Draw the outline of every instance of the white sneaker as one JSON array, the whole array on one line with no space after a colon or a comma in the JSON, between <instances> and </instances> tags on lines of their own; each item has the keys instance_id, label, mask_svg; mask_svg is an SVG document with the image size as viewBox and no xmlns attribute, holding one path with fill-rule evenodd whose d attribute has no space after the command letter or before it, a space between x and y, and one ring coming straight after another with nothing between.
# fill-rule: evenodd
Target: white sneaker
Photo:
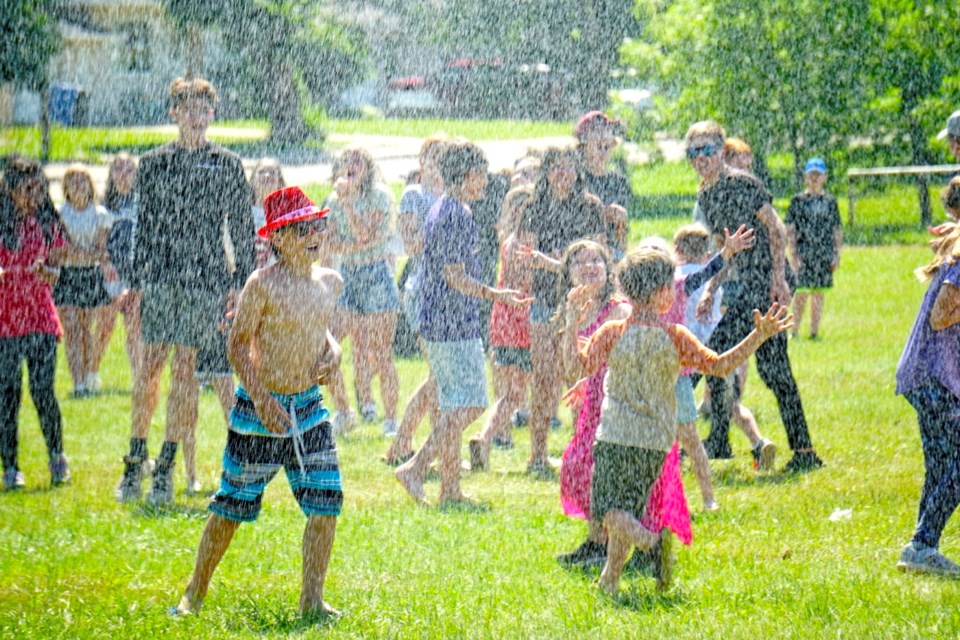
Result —
<instances>
[{"instance_id":1,"label":"white sneaker","mask_svg":"<svg viewBox=\"0 0 960 640\"><path fill-rule=\"evenodd\" d=\"M89 372L86 377L85 381L85 385L87 392L93 393L100 392L102 385L102 381L98 373L94 372Z\"/></svg>"},{"instance_id":2,"label":"white sneaker","mask_svg":"<svg viewBox=\"0 0 960 640\"><path fill-rule=\"evenodd\" d=\"M350 432L356 427L357 421L357 416L355 412L351 411L347 411L345 412L338 412L333 418L331 422L332 430L334 436L342 435Z\"/></svg>"},{"instance_id":3,"label":"white sneaker","mask_svg":"<svg viewBox=\"0 0 960 640\"><path fill-rule=\"evenodd\" d=\"M395 420L389 418L384 420L382 424L383 432L385 437L395 437L397 434L397 424Z\"/></svg>"}]
</instances>

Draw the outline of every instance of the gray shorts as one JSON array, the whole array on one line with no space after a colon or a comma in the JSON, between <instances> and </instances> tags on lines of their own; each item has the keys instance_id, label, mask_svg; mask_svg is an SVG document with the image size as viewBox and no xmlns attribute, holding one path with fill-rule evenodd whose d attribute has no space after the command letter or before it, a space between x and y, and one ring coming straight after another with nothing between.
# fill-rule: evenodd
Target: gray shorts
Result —
<instances>
[{"instance_id":1,"label":"gray shorts","mask_svg":"<svg viewBox=\"0 0 960 640\"><path fill-rule=\"evenodd\" d=\"M141 312L142 338L144 343L159 344L173 344L202 349L217 349L217 341L223 341L223 336L218 330L218 325L224 314L226 299L225 292L216 293L208 290L193 289L157 284L146 284L143 288Z\"/></svg>"}]
</instances>

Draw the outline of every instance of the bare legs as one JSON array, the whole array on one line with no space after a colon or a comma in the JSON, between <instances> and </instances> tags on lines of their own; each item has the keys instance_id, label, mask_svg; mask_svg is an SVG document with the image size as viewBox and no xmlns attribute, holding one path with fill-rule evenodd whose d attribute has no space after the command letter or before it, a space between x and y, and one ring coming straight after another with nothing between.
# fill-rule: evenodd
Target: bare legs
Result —
<instances>
[{"instance_id":1,"label":"bare legs","mask_svg":"<svg viewBox=\"0 0 960 640\"><path fill-rule=\"evenodd\" d=\"M690 457L694 473L701 491L704 507L708 509L716 504L708 456L700 439L694 423L683 423L678 425L677 432L677 438L682 448Z\"/></svg>"},{"instance_id":2,"label":"bare legs","mask_svg":"<svg viewBox=\"0 0 960 640\"><path fill-rule=\"evenodd\" d=\"M599 583L600 587L609 594L613 594L617 592L622 571L632 546L644 551L652 547L658 541L658 536L646 528L635 518L627 512L618 509L614 509L607 512L603 519L603 525L607 532L608 538L606 563L601 573Z\"/></svg>"},{"instance_id":3,"label":"bare legs","mask_svg":"<svg viewBox=\"0 0 960 640\"><path fill-rule=\"evenodd\" d=\"M63 306L59 310L64 329L65 347L68 364L74 383L74 393L83 392L86 388L87 376L94 371L93 362L97 349L97 337L93 331L94 319L98 316L99 308L82 308L74 306Z\"/></svg>"},{"instance_id":4,"label":"bare legs","mask_svg":"<svg viewBox=\"0 0 960 640\"><path fill-rule=\"evenodd\" d=\"M810 337L815 339L818 335L824 300L824 294L821 292L803 292L797 291L794 296L794 306L793 311L795 318L795 325L792 331L794 338L798 335L800 325L808 297L812 298L811 299Z\"/></svg>"},{"instance_id":5,"label":"bare legs","mask_svg":"<svg viewBox=\"0 0 960 640\"><path fill-rule=\"evenodd\" d=\"M530 467L547 469L547 439L550 419L557 407L562 391L560 383L561 373L560 368L559 345L560 336L552 325L545 323L531 323L531 356L533 368L532 382L531 417L530 422L531 452Z\"/></svg>"},{"instance_id":6,"label":"bare legs","mask_svg":"<svg viewBox=\"0 0 960 640\"><path fill-rule=\"evenodd\" d=\"M484 427L479 434L470 441L471 462L473 467L477 469L486 469L489 461L489 448L493 438L509 432L511 415L523 405L529 374L518 366L493 366L495 385L499 395L488 417Z\"/></svg>"},{"instance_id":7,"label":"bare legs","mask_svg":"<svg viewBox=\"0 0 960 640\"><path fill-rule=\"evenodd\" d=\"M482 407L466 407L446 410L441 410L438 422L420 450L407 462L398 468L395 473L397 479L417 502L426 502L423 486L424 479L433 460L439 458L440 484L440 503L454 503L466 500L460 489L459 475L460 471L460 449L463 431L484 412Z\"/></svg>"},{"instance_id":8,"label":"bare legs","mask_svg":"<svg viewBox=\"0 0 960 640\"><path fill-rule=\"evenodd\" d=\"M334 539L336 520L335 516L310 516L305 527L302 545L302 589L300 601L300 614L316 614L337 615L337 611L324 601L323 593L325 579ZM199 547L194 571L177 608L178 614L199 613L210 582L240 523L227 520L216 515L211 515L206 524Z\"/></svg>"},{"instance_id":9,"label":"bare legs","mask_svg":"<svg viewBox=\"0 0 960 640\"><path fill-rule=\"evenodd\" d=\"M385 419L396 420L399 390L397 374L393 359L393 341L397 319L397 312L367 315L351 314L354 352L355 379L361 406L373 404L372 379L379 374Z\"/></svg>"}]
</instances>

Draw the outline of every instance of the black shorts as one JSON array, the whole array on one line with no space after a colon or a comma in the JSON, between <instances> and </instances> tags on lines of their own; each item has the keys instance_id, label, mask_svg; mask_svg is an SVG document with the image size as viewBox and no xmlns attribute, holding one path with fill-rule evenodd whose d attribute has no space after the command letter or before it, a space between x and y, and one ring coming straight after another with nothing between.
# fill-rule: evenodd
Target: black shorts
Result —
<instances>
[{"instance_id":1,"label":"black shorts","mask_svg":"<svg viewBox=\"0 0 960 640\"><path fill-rule=\"evenodd\" d=\"M614 509L622 510L639 519L643 516L653 486L660 474L666 457L666 452L598 441L593 446L594 470L591 482L591 516L595 522L601 523L606 513Z\"/></svg>"},{"instance_id":2,"label":"black shorts","mask_svg":"<svg viewBox=\"0 0 960 640\"><path fill-rule=\"evenodd\" d=\"M102 268L98 266L91 267L62 267L58 281L54 288L54 301L57 306L71 306L81 308L94 308L109 305L112 299L105 287Z\"/></svg>"},{"instance_id":3,"label":"black shorts","mask_svg":"<svg viewBox=\"0 0 960 640\"><path fill-rule=\"evenodd\" d=\"M526 372L532 371L532 360L529 348L493 346L494 360L494 365L502 367L511 366L516 367Z\"/></svg>"}]
</instances>

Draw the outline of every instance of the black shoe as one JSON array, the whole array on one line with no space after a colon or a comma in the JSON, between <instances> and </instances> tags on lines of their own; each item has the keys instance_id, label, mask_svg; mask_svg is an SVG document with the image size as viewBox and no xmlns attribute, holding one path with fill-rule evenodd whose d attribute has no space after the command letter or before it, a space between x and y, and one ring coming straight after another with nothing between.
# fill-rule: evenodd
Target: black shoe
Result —
<instances>
[{"instance_id":1,"label":"black shoe","mask_svg":"<svg viewBox=\"0 0 960 640\"><path fill-rule=\"evenodd\" d=\"M709 437L703 440L703 445L709 459L717 460L720 459L733 459L733 454L728 441L718 441Z\"/></svg>"},{"instance_id":2,"label":"black shoe","mask_svg":"<svg viewBox=\"0 0 960 640\"><path fill-rule=\"evenodd\" d=\"M797 473L809 471L822 467L825 463L812 451L795 453L789 462L785 466L783 470L792 473Z\"/></svg>"},{"instance_id":3,"label":"black shoe","mask_svg":"<svg viewBox=\"0 0 960 640\"><path fill-rule=\"evenodd\" d=\"M602 566L606 560L606 546L590 540L586 540L573 551L558 555L557 560L562 565L572 567L585 567Z\"/></svg>"},{"instance_id":4,"label":"black shoe","mask_svg":"<svg viewBox=\"0 0 960 640\"><path fill-rule=\"evenodd\" d=\"M634 549L633 553L624 567L624 571L644 576L656 577L657 569L660 565L661 551L661 546L659 540L654 546L645 551L638 549Z\"/></svg>"}]
</instances>

